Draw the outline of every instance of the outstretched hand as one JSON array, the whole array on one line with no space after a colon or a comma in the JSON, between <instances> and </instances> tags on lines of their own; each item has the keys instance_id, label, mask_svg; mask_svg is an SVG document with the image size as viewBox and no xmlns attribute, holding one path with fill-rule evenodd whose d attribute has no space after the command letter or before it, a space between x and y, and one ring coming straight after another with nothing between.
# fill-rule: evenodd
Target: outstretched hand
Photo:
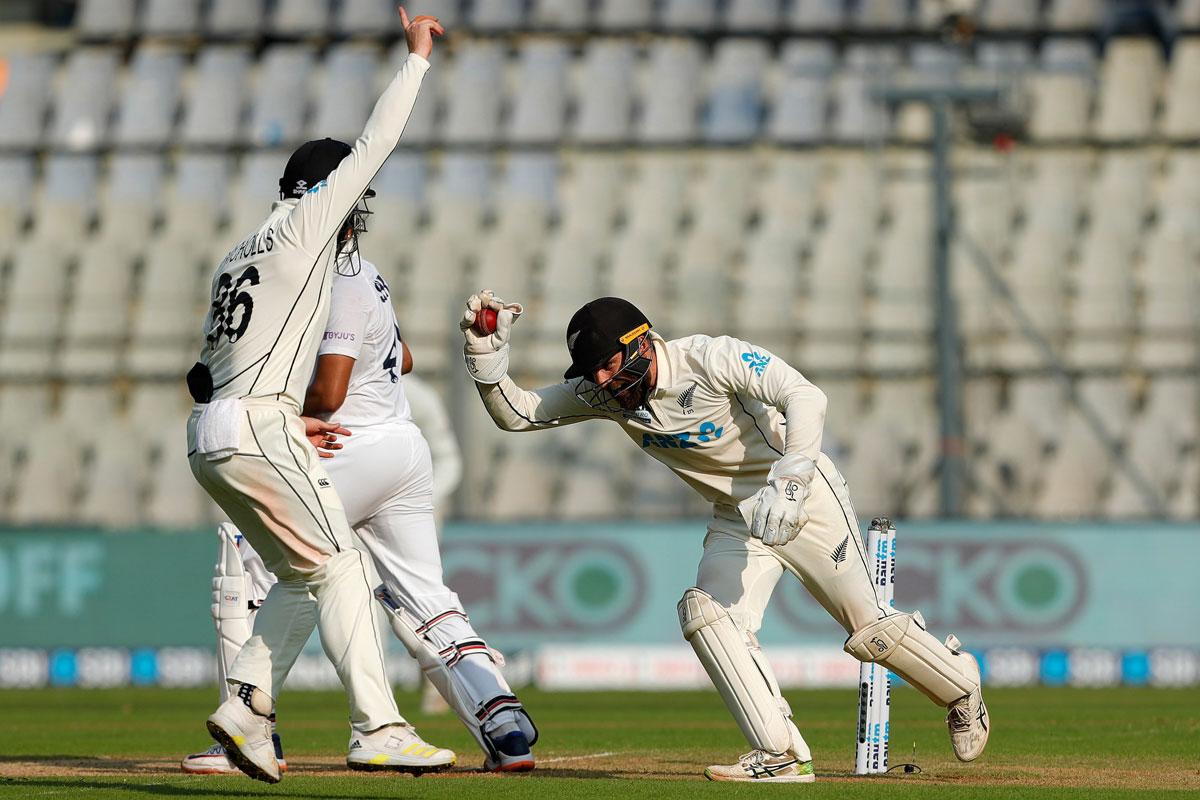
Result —
<instances>
[{"instance_id":1,"label":"outstretched hand","mask_svg":"<svg viewBox=\"0 0 1200 800\"><path fill-rule=\"evenodd\" d=\"M332 451L341 450L343 446L338 440L338 436L351 436L351 431L335 422L328 422L312 417L303 416L301 418L305 425L305 434L318 453L321 458L331 458L335 455Z\"/></svg>"},{"instance_id":2,"label":"outstretched hand","mask_svg":"<svg viewBox=\"0 0 1200 800\"><path fill-rule=\"evenodd\" d=\"M460 328L464 334L468 351L474 353L496 352L508 344L512 326L524 311L521 303L507 303L494 295L491 291L484 289L468 298L463 316L460 320ZM481 334L474 326L478 313L486 308L497 312L496 329L492 334Z\"/></svg>"},{"instance_id":3,"label":"outstretched hand","mask_svg":"<svg viewBox=\"0 0 1200 800\"><path fill-rule=\"evenodd\" d=\"M445 34L445 30L435 16L421 15L410 21L405 8L401 5L398 10L404 30L409 52L414 53L426 59L431 55L434 36L441 36Z\"/></svg>"}]
</instances>

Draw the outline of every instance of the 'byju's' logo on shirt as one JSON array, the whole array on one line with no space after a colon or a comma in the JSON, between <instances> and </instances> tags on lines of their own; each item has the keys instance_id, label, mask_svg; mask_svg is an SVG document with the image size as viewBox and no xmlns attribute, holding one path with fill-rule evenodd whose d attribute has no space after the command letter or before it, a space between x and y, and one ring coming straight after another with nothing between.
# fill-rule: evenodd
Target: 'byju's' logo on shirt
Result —
<instances>
[{"instance_id":1,"label":"'byju's' logo on shirt","mask_svg":"<svg viewBox=\"0 0 1200 800\"><path fill-rule=\"evenodd\" d=\"M741 358L755 374L761 376L770 362L771 357L760 353L756 351L750 351L741 354Z\"/></svg>"}]
</instances>

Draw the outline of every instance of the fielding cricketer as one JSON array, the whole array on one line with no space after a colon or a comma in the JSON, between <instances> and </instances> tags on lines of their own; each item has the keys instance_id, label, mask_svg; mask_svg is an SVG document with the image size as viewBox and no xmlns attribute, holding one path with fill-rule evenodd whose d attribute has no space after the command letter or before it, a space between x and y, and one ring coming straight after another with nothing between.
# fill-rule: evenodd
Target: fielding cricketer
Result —
<instances>
[{"instance_id":1,"label":"fielding cricketer","mask_svg":"<svg viewBox=\"0 0 1200 800\"><path fill-rule=\"evenodd\" d=\"M977 661L950 635L944 644L929 633L919 612L901 613L880 603L866 561L846 482L821 448L827 397L790 365L761 347L727 336L695 335L667 341L652 330L649 320L630 302L606 296L586 304L571 318L565 337L571 360L562 383L527 391L508 378L510 329L523 310L484 291L470 297L462 321L466 365L494 422L505 431L533 431L595 419L614 421L644 450L666 465L714 506L694 587L685 591L677 609L682 630L753 749L731 765L708 766L704 774L713 781L814 781L811 755L756 638L767 602L784 571L793 573L848 634L844 649L859 660L881 663L948 711L947 720L954 755L967 762L980 756L990 728ZM480 311L497 312L493 330Z\"/></svg>"},{"instance_id":2,"label":"fielding cricketer","mask_svg":"<svg viewBox=\"0 0 1200 800\"><path fill-rule=\"evenodd\" d=\"M323 462L360 546L370 555L383 584L376 591L392 628L447 704L459 716L484 752L486 771L527 771L536 765L530 746L537 740L536 728L498 669L498 655L475 632L456 594L444 584L434 512L436 491L430 447L410 403L412 356L401 336L388 285L375 266L360 256L358 236L366 231L364 203L344 232L346 241L338 258L329 317L302 413L329 421L336 414L339 433L349 429L353 434L339 440L334 432L320 434L315 444L329 460ZM218 670L221 678L250 633L250 618L276 580L233 525L220 526L221 545L214 575L213 613L218 633ZM407 750L389 759L389 766L419 773L447 768L457 761L454 752L431 746ZM223 774L235 771L219 743L205 752L186 757L181 765L186 773ZM352 740L348 760L350 768L370 769L373 763ZM307 639L316 621L312 611L300 620L297 635ZM276 756L283 766L281 744L275 738ZM436 416L437 409L425 409L424 416Z\"/></svg>"},{"instance_id":3,"label":"fielding cricketer","mask_svg":"<svg viewBox=\"0 0 1200 800\"><path fill-rule=\"evenodd\" d=\"M218 266L212 282L212 304L205 323L206 343L187 380L196 404L187 424L189 460L194 476L249 541L277 580L256 616L253 635L240 650L226 677L233 693L206 721L210 733L237 767L251 777L273 783L282 779L272 740L271 716L277 694L306 639L304 618L312 616L312 600L321 642L347 692L355 751L347 759L365 761L378 768L404 766L403 753L430 747L399 714L385 671L364 556L354 546L344 507L307 436L337 427L300 416L329 313L331 279L344 229L372 180L399 141L428 67L433 37L444 32L437 20L424 15L411 20L399 9L410 53L379 99L361 135L347 154L342 144L328 139L306 143L291 156L284 177L296 176L260 227L230 252Z\"/></svg>"}]
</instances>

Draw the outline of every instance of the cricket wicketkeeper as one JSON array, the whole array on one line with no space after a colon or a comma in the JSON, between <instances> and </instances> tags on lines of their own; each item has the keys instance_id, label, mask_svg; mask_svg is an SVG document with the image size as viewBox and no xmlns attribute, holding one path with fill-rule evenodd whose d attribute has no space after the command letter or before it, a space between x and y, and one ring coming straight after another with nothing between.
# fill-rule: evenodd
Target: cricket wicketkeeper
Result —
<instances>
[{"instance_id":1,"label":"cricket wicketkeeper","mask_svg":"<svg viewBox=\"0 0 1200 800\"><path fill-rule=\"evenodd\" d=\"M695 335L667 341L653 331L647 317L626 300L606 296L584 305L571 319L565 336L571 360L562 383L528 391L508 378L510 331L523 310L484 291L470 297L462 321L466 364L488 412L499 427L511 431L541 430L598 418L618 424L643 450L666 465L714 506L694 587L687 590L678 605L681 628L753 749L731 765L710 766L704 773L710 780L811 782L814 778L811 755L755 636L771 593L785 570L794 574L848 634L844 649L858 659L883 664L948 711L947 720L954 753L962 761L977 759L987 742L989 725L977 661L950 635L944 644L929 633L919 612L903 613L882 605L874 590L845 480L821 449L826 396L786 362L762 348L736 338ZM494 333L476 320L486 308L497 313Z\"/></svg>"}]
</instances>

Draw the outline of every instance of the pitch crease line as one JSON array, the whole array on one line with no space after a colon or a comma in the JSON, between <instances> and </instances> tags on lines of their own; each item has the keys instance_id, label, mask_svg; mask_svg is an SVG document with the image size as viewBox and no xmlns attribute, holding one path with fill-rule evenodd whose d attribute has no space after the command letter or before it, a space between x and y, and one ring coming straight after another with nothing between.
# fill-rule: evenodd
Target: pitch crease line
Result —
<instances>
[{"instance_id":1,"label":"pitch crease line","mask_svg":"<svg viewBox=\"0 0 1200 800\"><path fill-rule=\"evenodd\" d=\"M559 757L550 759L539 759L538 764L547 764L564 762L578 760L583 760L600 758L619 754L615 751L607 751L596 753L583 755Z\"/></svg>"}]
</instances>

